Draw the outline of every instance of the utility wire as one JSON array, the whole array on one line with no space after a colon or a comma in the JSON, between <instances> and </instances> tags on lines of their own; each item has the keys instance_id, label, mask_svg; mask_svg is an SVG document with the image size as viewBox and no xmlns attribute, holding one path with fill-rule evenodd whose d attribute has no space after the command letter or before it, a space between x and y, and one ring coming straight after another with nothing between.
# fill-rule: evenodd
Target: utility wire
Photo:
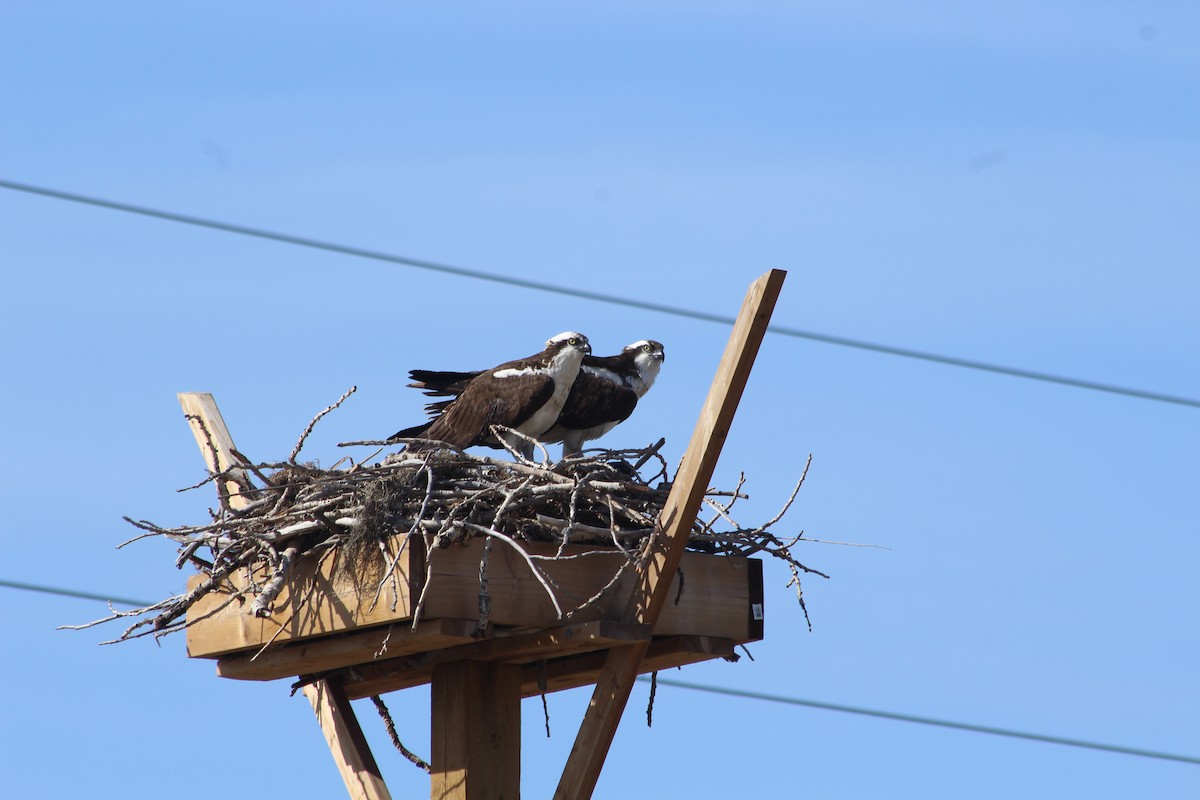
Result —
<instances>
[{"instance_id":1,"label":"utility wire","mask_svg":"<svg viewBox=\"0 0 1200 800\"><path fill-rule=\"evenodd\" d=\"M731 325L735 322L734 317L475 270L265 230L149 208L0 179L0 188L119 211L278 242L496 283L699 320ZM767 329L768 333L895 356L1088 390L1200 409L1200 400L1191 398L996 364L771 324Z\"/></svg>"},{"instance_id":2,"label":"utility wire","mask_svg":"<svg viewBox=\"0 0 1200 800\"><path fill-rule=\"evenodd\" d=\"M154 604L150 602L113 596L102 595L86 592L12 581L0 579L0 587L10 588L27 591L105 602L113 602L143 608Z\"/></svg>"},{"instance_id":3,"label":"utility wire","mask_svg":"<svg viewBox=\"0 0 1200 800\"><path fill-rule=\"evenodd\" d=\"M1070 746L1120 754L1167 760L1200 765L1200 758L1044 735L985 726L941 720L931 718L814 701L769 694L698 684L657 677L656 684L721 695L815 708L906 722ZM75 598L122 603L141 608L152 605L149 601L128 599L72 590L0 579L0 587L4 587ZM639 682L648 683L650 678L640 677Z\"/></svg>"},{"instance_id":4,"label":"utility wire","mask_svg":"<svg viewBox=\"0 0 1200 800\"><path fill-rule=\"evenodd\" d=\"M890 712L741 690L704 685L668 679L659 677L656 681L659 686L668 686L729 696L854 714L952 729L1068 746L1120 754L1200 765L1200 758L1156 751L1105 744L1076 739L1045 735L994 727L949 721L920 716ZM638 682L649 682L648 678L641 677Z\"/></svg>"}]
</instances>

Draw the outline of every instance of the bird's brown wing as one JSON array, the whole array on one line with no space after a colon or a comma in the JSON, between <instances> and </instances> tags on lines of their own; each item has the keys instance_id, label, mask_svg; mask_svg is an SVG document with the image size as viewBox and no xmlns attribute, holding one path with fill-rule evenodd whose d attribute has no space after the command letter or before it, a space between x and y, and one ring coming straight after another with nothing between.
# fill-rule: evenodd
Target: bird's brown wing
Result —
<instances>
[{"instance_id":1,"label":"bird's brown wing","mask_svg":"<svg viewBox=\"0 0 1200 800\"><path fill-rule=\"evenodd\" d=\"M515 428L527 420L534 412L548 401L554 390L554 380L546 375L532 374L501 378L495 378L495 371L488 371L471 380L462 392L429 427L425 434L426 438L435 439L462 448L486 443L491 436L490 425L500 425Z\"/></svg>"},{"instance_id":2,"label":"bird's brown wing","mask_svg":"<svg viewBox=\"0 0 1200 800\"><path fill-rule=\"evenodd\" d=\"M637 404L638 398L633 390L587 372L581 371L576 379L556 424L571 430L584 430L609 422L620 422L631 415Z\"/></svg>"}]
</instances>

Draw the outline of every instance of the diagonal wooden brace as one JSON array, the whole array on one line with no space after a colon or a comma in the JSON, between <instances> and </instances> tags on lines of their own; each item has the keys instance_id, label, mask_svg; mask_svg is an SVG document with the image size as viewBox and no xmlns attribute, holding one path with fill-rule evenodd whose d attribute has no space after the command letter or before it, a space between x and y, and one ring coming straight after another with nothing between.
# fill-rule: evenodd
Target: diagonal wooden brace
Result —
<instances>
[{"instance_id":1,"label":"diagonal wooden brace","mask_svg":"<svg viewBox=\"0 0 1200 800\"><path fill-rule=\"evenodd\" d=\"M653 626L665 604L672 577L677 570L693 524L723 446L787 272L773 269L750 286L669 496L659 518L659 534L650 544L649 560L632 597L629 620ZM648 646L646 641L610 649L554 797L558 800L584 800L591 797Z\"/></svg>"}]
</instances>

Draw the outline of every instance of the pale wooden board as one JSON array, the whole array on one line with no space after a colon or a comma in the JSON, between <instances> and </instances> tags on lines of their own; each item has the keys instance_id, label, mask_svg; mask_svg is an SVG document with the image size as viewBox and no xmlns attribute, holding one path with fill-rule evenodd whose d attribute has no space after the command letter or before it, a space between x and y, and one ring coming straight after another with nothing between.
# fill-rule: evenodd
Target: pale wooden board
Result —
<instances>
[{"instance_id":1,"label":"pale wooden board","mask_svg":"<svg viewBox=\"0 0 1200 800\"><path fill-rule=\"evenodd\" d=\"M651 552L652 558L631 601L630 620L656 625L669 596L668 585L683 554L687 536L716 465L786 275L782 270L773 270L757 279L747 292L670 493L658 520L665 535L657 538ZM643 643L610 649L554 797L558 800L584 800L591 797L647 648Z\"/></svg>"},{"instance_id":2,"label":"pale wooden board","mask_svg":"<svg viewBox=\"0 0 1200 800\"><path fill-rule=\"evenodd\" d=\"M321 672L449 648L474 641L474 632L478 624L472 620L439 619L419 622L415 631L408 621L373 627L334 636L310 639L281 646L273 646L263 651L250 651L220 658L217 662L217 674L222 677L245 680L271 680Z\"/></svg>"},{"instance_id":3,"label":"pale wooden board","mask_svg":"<svg viewBox=\"0 0 1200 800\"><path fill-rule=\"evenodd\" d=\"M389 582L377 600L375 590L385 567L377 552L369 551L366 557L352 560L339 550L330 551L319 563L311 559L297 561L274 605L274 611L269 617L256 617L249 614L250 600L229 602L230 594L247 585L245 570L235 573L221 589L201 597L188 611L187 646L190 657L214 657L250 649L258 649L269 642L279 644L409 619L418 594L416 584L425 574L418 548L406 548L394 573L395 585ZM269 578L264 571L255 576L259 586ZM189 580L189 589L204 577L198 575Z\"/></svg>"},{"instance_id":4,"label":"pale wooden board","mask_svg":"<svg viewBox=\"0 0 1200 800\"><path fill-rule=\"evenodd\" d=\"M344 692L337 683L324 681L304 687L304 693L311 703L336 765L342 777L351 800L391 800L391 796L386 786L356 717Z\"/></svg>"},{"instance_id":5,"label":"pale wooden board","mask_svg":"<svg viewBox=\"0 0 1200 800\"><path fill-rule=\"evenodd\" d=\"M674 636L656 638L650 643L645 656L637 669L640 675L715 659L731 659L735 657L735 643L731 640L717 637ZM545 681L545 692L550 693L595 684L604 667L607 652L603 649L575 651L568 650L548 655L540 669ZM432 668L405 669L400 666L391 669L383 663L370 666L363 672L344 676L347 696L353 700L421 686L430 683ZM539 685L539 664L535 661L521 665L521 693L524 698L544 693ZM603 646L611 646L615 642L608 642Z\"/></svg>"},{"instance_id":6,"label":"pale wooden board","mask_svg":"<svg viewBox=\"0 0 1200 800\"><path fill-rule=\"evenodd\" d=\"M541 630L530 633L508 635L408 658L400 658L356 666L335 675L344 680L349 695L353 698L369 696L428 683L436 665L457 661L480 661L509 663L517 665L599 650L633 641L648 641L651 635L647 625L598 621Z\"/></svg>"},{"instance_id":7,"label":"pale wooden board","mask_svg":"<svg viewBox=\"0 0 1200 800\"><path fill-rule=\"evenodd\" d=\"M239 463L233 453L235 446L215 400L210 393L178 393L177 397L210 473L222 472ZM237 469L230 473L232 479L224 482L222 489L228 493L228 503L235 509L244 507L249 501L241 492L251 486L245 470Z\"/></svg>"},{"instance_id":8,"label":"pale wooden board","mask_svg":"<svg viewBox=\"0 0 1200 800\"><path fill-rule=\"evenodd\" d=\"M717 637L674 636L654 638L637 670L640 675L715 659L733 659L735 655L735 643L731 640ZM595 684L604 668L606 653L601 650L548 661L544 668L545 692L550 693ZM522 695L526 697L541 694L537 665L533 663L522 668ZM353 688L347 685L347 692Z\"/></svg>"},{"instance_id":9,"label":"pale wooden board","mask_svg":"<svg viewBox=\"0 0 1200 800\"><path fill-rule=\"evenodd\" d=\"M322 560L319 571L313 563L298 563L277 601L274 615L259 619L248 614L249 603L234 602L217 611L229 594L213 593L197 602L189 612L188 652L191 657L218 657L261 648L269 641L274 649L291 642L410 620L418 598L418 582L426 575L416 548L397 570L400 593L393 611L390 590L371 608L382 562L369 559L350 572L335 555ZM706 635L745 641L752 638L750 605L760 593L760 574L748 568L748 559L688 552L682 557L683 591L679 592L679 574L673 578L667 604L655 632L660 635ZM562 624L540 583L534 578L526 561L505 545L494 545L489 561L488 586L491 602L490 621L496 625L546 628ZM484 542L475 538L467 544L432 551L432 570L422 619L478 619L479 567ZM601 590L616 572L625 557L609 549L582 559L538 563L563 591L563 601L581 602ZM596 606L572 617L571 621L622 620L638 576L628 569L621 582ZM556 551L551 545L527 544L528 551L548 555ZM232 585L245 586L244 574L232 577ZM573 546L566 549L568 555L589 551ZM274 661L286 658L281 651Z\"/></svg>"},{"instance_id":10,"label":"pale wooden board","mask_svg":"<svg viewBox=\"0 0 1200 800\"><path fill-rule=\"evenodd\" d=\"M539 630L534 632L502 636L429 654L422 660L430 664L443 663L459 660L488 661L519 664L555 655L601 649L618 643L636 641L649 641L651 634L649 627L635 623L623 623L604 621L592 621Z\"/></svg>"},{"instance_id":11,"label":"pale wooden board","mask_svg":"<svg viewBox=\"0 0 1200 800\"><path fill-rule=\"evenodd\" d=\"M710 635L745 640L748 636L752 583L745 558L687 552L679 563L683 576L683 592L679 591L679 574L673 577L667 605L655 633L661 635ZM491 599L490 620L495 625L549 627L561 624L553 605L524 560L507 546L495 545L489 559L488 590ZM429 617L466 618L478 614L479 562L483 543L474 539L469 545L431 551L432 571L424 614ZM565 611L595 595L607 584L625 559L621 554L610 549L577 560L537 563L562 590L560 599ZM628 619L625 612L638 575L628 568L620 581L595 605L571 617L572 621ZM534 554L553 555L557 549L550 545L529 543L525 549ZM565 551L566 555L588 552L588 548L570 546Z\"/></svg>"}]
</instances>

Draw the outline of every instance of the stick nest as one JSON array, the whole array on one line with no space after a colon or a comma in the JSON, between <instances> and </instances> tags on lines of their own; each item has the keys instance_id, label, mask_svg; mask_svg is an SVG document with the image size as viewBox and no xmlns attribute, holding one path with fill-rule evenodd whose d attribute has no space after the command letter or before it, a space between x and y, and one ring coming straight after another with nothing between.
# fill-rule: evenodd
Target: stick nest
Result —
<instances>
[{"instance_id":1,"label":"stick nest","mask_svg":"<svg viewBox=\"0 0 1200 800\"><path fill-rule=\"evenodd\" d=\"M219 502L205 525L163 527L149 521L124 518L143 532L119 546L150 537L165 537L178 545L177 569L190 563L207 577L188 592L128 612L110 608L109 616L74 628L85 628L118 619L134 620L114 642L150 635L158 637L187 627L187 609L239 569L272 577L229 597L226 603L249 601L247 613L267 617L296 560L325 555L333 548L378 549L393 565L411 536L422 536L427 549L445 547L469 537L488 537L485 556L496 541L521 552L564 620L600 598L603 592L575 609L563 609L545 574L518 544L523 541L555 543L561 558L568 543L613 548L627 555L610 588L626 568L639 568L671 488L666 463L659 452L664 440L643 449L594 451L555 463L526 461L514 452L514 462L474 455L437 443L414 440L403 452L382 456L396 442L364 441L343 444L378 447L361 461L347 457L328 470L298 460L299 452L316 423L350 396L354 388L310 422L286 462L257 464L233 449L234 465L183 491L215 484ZM692 526L687 549L723 555L769 554L787 563L800 607L805 609L800 574L827 576L802 564L790 552L804 532L785 542L770 531L793 503L809 467L807 463L789 498L775 518L753 528L739 525L730 514L743 493L744 474L732 491L707 490L704 513ZM485 583L486 562L481 564L481 583ZM205 430L213 455L218 450Z\"/></svg>"}]
</instances>

